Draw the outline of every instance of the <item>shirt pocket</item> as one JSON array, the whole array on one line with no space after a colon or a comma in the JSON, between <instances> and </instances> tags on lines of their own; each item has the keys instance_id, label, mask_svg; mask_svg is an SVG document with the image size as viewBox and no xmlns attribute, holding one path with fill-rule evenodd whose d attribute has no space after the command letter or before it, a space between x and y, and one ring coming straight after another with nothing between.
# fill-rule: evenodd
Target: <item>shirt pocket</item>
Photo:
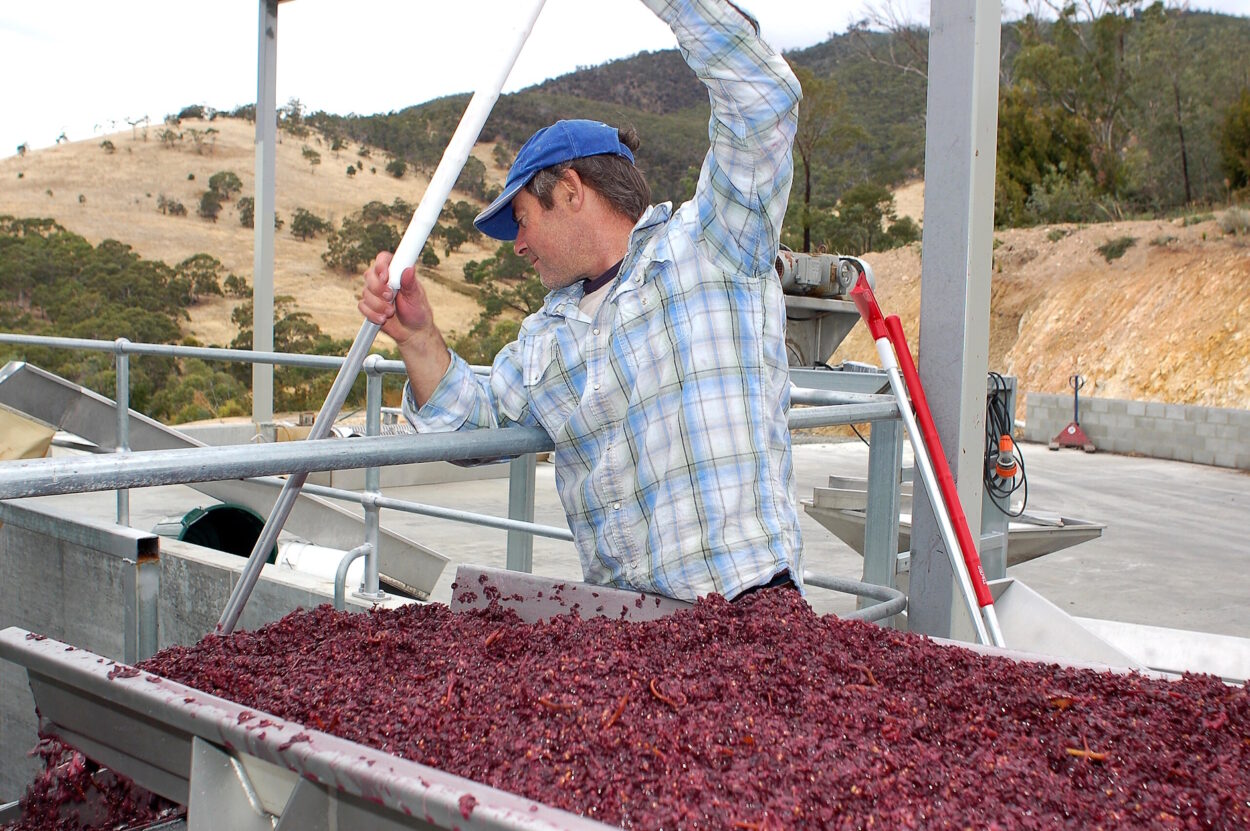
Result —
<instances>
[{"instance_id":1,"label":"shirt pocket","mask_svg":"<svg viewBox=\"0 0 1250 831\"><path fill-rule=\"evenodd\" d=\"M554 334L547 333L528 340L523 351L523 380L533 415L553 439L557 441L580 399L580 386L577 379L585 373L580 364L580 355L572 356L573 360L567 359Z\"/></svg>"},{"instance_id":2,"label":"shirt pocket","mask_svg":"<svg viewBox=\"0 0 1250 831\"><path fill-rule=\"evenodd\" d=\"M636 400L649 400L665 389L670 389L680 380L681 368L691 335L691 311L684 293L672 278L671 270L660 264L639 287L623 293L619 299L619 354L628 372L628 381Z\"/></svg>"}]
</instances>

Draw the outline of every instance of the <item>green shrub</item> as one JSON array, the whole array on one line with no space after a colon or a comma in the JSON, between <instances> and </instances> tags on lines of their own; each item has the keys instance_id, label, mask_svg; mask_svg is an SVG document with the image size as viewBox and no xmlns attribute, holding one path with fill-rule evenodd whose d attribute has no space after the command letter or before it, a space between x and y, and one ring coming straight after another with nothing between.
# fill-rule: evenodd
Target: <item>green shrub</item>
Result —
<instances>
[{"instance_id":1,"label":"green shrub","mask_svg":"<svg viewBox=\"0 0 1250 831\"><path fill-rule=\"evenodd\" d=\"M314 173L316 168L321 162L321 154L309 146L305 145L302 149L302 156L306 162L310 163L310 170Z\"/></svg>"},{"instance_id":2,"label":"green shrub","mask_svg":"<svg viewBox=\"0 0 1250 831\"><path fill-rule=\"evenodd\" d=\"M1250 234L1250 211L1239 207L1231 207L1219 218L1219 225L1222 231L1226 234L1245 235Z\"/></svg>"},{"instance_id":3,"label":"green shrub","mask_svg":"<svg viewBox=\"0 0 1250 831\"><path fill-rule=\"evenodd\" d=\"M1052 170L1045 175L1040 183L1033 186L1026 203L1027 214L1038 224L1071 223L1102 220L1116 215L1115 207L1105 196L1101 196L1092 176L1086 171L1081 171L1074 177L1069 177L1060 170Z\"/></svg>"},{"instance_id":4,"label":"green shrub","mask_svg":"<svg viewBox=\"0 0 1250 831\"><path fill-rule=\"evenodd\" d=\"M886 233L886 248L901 247L921 239L921 226L909 216L904 216L889 226Z\"/></svg>"},{"instance_id":5,"label":"green shrub","mask_svg":"<svg viewBox=\"0 0 1250 831\"><path fill-rule=\"evenodd\" d=\"M1062 228L1052 228L1047 234L1047 239L1052 243L1064 238L1070 234L1069 230Z\"/></svg>"},{"instance_id":6,"label":"green shrub","mask_svg":"<svg viewBox=\"0 0 1250 831\"><path fill-rule=\"evenodd\" d=\"M187 212L186 208L178 201L167 197L163 194L159 194L157 201L157 208L163 214L173 216L185 216Z\"/></svg>"},{"instance_id":7,"label":"green shrub","mask_svg":"<svg viewBox=\"0 0 1250 831\"><path fill-rule=\"evenodd\" d=\"M301 240L306 240L331 229L330 223L303 208L297 208L292 218L291 225L291 234Z\"/></svg>"},{"instance_id":8,"label":"green shrub","mask_svg":"<svg viewBox=\"0 0 1250 831\"><path fill-rule=\"evenodd\" d=\"M233 171L219 171L211 176L209 182L209 188L219 194L223 201L227 201L235 194L242 190L243 184L239 177Z\"/></svg>"},{"instance_id":9,"label":"green shrub","mask_svg":"<svg viewBox=\"0 0 1250 831\"><path fill-rule=\"evenodd\" d=\"M1135 244L1136 239L1130 236L1121 236L1108 241L1096 249L1105 259L1109 263L1123 256L1129 248Z\"/></svg>"},{"instance_id":10,"label":"green shrub","mask_svg":"<svg viewBox=\"0 0 1250 831\"><path fill-rule=\"evenodd\" d=\"M203 193L200 200L198 211L200 217L216 222L222 206L222 200L220 195L215 191L210 189Z\"/></svg>"},{"instance_id":11,"label":"green shrub","mask_svg":"<svg viewBox=\"0 0 1250 831\"><path fill-rule=\"evenodd\" d=\"M404 160L396 158L387 163L385 167L386 172L396 178L402 178L407 171L407 164Z\"/></svg>"},{"instance_id":12,"label":"green shrub","mask_svg":"<svg viewBox=\"0 0 1250 831\"><path fill-rule=\"evenodd\" d=\"M1169 234L1162 234L1150 240L1150 245L1155 246L1164 247L1168 246L1177 241L1177 237Z\"/></svg>"},{"instance_id":13,"label":"green shrub","mask_svg":"<svg viewBox=\"0 0 1250 831\"><path fill-rule=\"evenodd\" d=\"M254 198L249 196L239 198L237 204L237 208L240 224L244 227L254 227Z\"/></svg>"}]
</instances>

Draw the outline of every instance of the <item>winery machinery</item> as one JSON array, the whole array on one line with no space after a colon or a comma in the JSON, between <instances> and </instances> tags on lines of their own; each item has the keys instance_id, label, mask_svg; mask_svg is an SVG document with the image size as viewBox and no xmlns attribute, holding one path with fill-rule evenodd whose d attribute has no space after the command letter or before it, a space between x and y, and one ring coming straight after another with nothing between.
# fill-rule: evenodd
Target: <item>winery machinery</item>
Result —
<instances>
[{"instance_id":1,"label":"winery machinery","mask_svg":"<svg viewBox=\"0 0 1250 831\"><path fill-rule=\"evenodd\" d=\"M186 825L191 831L214 828L325 831L336 828L417 829L595 829L609 826L218 698L44 636L13 627L0 631L0 657L25 667L40 716L41 729L150 791L187 808ZM584 617L603 616L632 621L651 620L689 605L669 598L497 570L461 566L456 583L479 587L482 593L452 601L454 611L479 607L487 594L494 595L529 623L575 610ZM873 605L852 616L877 620L902 611L906 598L897 590L856 584Z\"/></svg>"}]
</instances>

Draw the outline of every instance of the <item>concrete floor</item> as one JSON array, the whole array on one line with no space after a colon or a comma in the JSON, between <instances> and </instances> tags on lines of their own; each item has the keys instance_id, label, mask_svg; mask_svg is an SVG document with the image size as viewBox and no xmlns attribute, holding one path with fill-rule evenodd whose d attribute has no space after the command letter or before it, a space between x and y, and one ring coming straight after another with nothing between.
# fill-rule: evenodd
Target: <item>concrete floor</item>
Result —
<instances>
[{"instance_id":1,"label":"concrete floor","mask_svg":"<svg viewBox=\"0 0 1250 831\"><path fill-rule=\"evenodd\" d=\"M1030 511L1060 514L1106 523L1103 537L1014 567L1008 573L1071 614L1250 638L1250 473L1223 468L1075 450L1050 451L1043 445L1021 446L1028 477ZM430 546L451 559L433 592L433 600L448 601L456 562L504 567L506 538L505 532L386 510L383 525ZM798 498L810 499L814 487L826 485L828 475L861 476L867 473L867 446L857 441L795 445ZM506 516L507 479L487 479L386 489L387 496ZM858 579L863 562L853 550L804 513L801 517L808 570ZM158 521L212 501L188 487L172 486L131 492L132 526L150 530ZM580 566L571 543L535 538L534 573L580 580ZM552 465L540 462L537 472L536 522L565 528L564 518L555 495ZM45 498L64 511L84 512L103 520L113 519L117 502L111 492ZM813 589L809 597L818 611L839 613L855 608L850 596Z\"/></svg>"}]
</instances>

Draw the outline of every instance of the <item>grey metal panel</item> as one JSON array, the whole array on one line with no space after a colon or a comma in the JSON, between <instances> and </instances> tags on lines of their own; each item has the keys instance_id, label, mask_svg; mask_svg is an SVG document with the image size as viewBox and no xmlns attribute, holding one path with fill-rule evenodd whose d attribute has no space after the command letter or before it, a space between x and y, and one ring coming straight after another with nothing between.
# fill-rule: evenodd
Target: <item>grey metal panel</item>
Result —
<instances>
[{"instance_id":1,"label":"grey metal panel","mask_svg":"<svg viewBox=\"0 0 1250 831\"><path fill-rule=\"evenodd\" d=\"M0 372L0 401L104 447L111 447L116 439L115 403L87 389L29 364L13 361ZM301 493L292 509L288 529L318 544L348 550L360 544L364 537L363 519L331 502ZM446 557L405 536L383 529L379 543L381 571L428 597L445 565ZM203 443L132 410L129 434L129 445L138 452L206 447ZM219 501L242 504L267 517L279 495L269 487L244 481L189 482L190 486ZM189 458L179 466L193 471L197 460Z\"/></svg>"},{"instance_id":2,"label":"grey metal panel","mask_svg":"<svg viewBox=\"0 0 1250 831\"><path fill-rule=\"evenodd\" d=\"M1075 621L1096 635L1137 660L1142 664L1160 672L1180 674L1186 672L1210 673L1228 681L1243 683L1250 679L1250 639L1232 636L1099 619L1076 617Z\"/></svg>"},{"instance_id":3,"label":"grey metal panel","mask_svg":"<svg viewBox=\"0 0 1250 831\"><path fill-rule=\"evenodd\" d=\"M903 427L897 419L873 422L870 442L867 503L865 510L863 580L869 583L890 587L896 586L897 561L899 538L900 483L899 474L902 462ZM866 601L861 598L859 608L863 608Z\"/></svg>"},{"instance_id":4,"label":"grey metal panel","mask_svg":"<svg viewBox=\"0 0 1250 831\"><path fill-rule=\"evenodd\" d=\"M1144 669L1144 665L1081 625L1072 617L1026 585L1011 578L988 582L1007 648L1069 660L1091 661L1104 666Z\"/></svg>"},{"instance_id":5,"label":"grey metal panel","mask_svg":"<svg viewBox=\"0 0 1250 831\"><path fill-rule=\"evenodd\" d=\"M575 611L582 617L607 617L633 621L656 620L674 611L691 607L690 603L663 596L535 575L463 563L457 568L455 586L450 607L454 611L487 608L495 600L505 609L513 609L525 622L535 622Z\"/></svg>"},{"instance_id":6,"label":"grey metal panel","mask_svg":"<svg viewBox=\"0 0 1250 831\"><path fill-rule=\"evenodd\" d=\"M0 501L0 525L7 524L119 558L136 561L142 558L159 556L159 540L154 534L110 523L105 523L81 517L67 517L44 508L32 501Z\"/></svg>"},{"instance_id":7,"label":"grey metal panel","mask_svg":"<svg viewBox=\"0 0 1250 831\"><path fill-rule=\"evenodd\" d=\"M888 392L888 379L883 371L858 371L834 368L826 369L805 369L790 367L791 382L801 387L869 394Z\"/></svg>"},{"instance_id":8,"label":"grey metal panel","mask_svg":"<svg viewBox=\"0 0 1250 831\"><path fill-rule=\"evenodd\" d=\"M513 460L510 464L509 476L508 517L512 519L533 522L535 514L535 492L536 454L526 454ZM506 565L511 570L527 572L532 571L533 552L533 536L527 533L509 530L507 534Z\"/></svg>"},{"instance_id":9,"label":"grey metal panel","mask_svg":"<svg viewBox=\"0 0 1250 831\"><path fill-rule=\"evenodd\" d=\"M238 759L197 737L192 740L190 787L186 804L188 831L211 831L215 829L230 829L234 831L273 831L273 824ZM309 825L310 831L320 826Z\"/></svg>"},{"instance_id":10,"label":"grey metal panel","mask_svg":"<svg viewBox=\"0 0 1250 831\"><path fill-rule=\"evenodd\" d=\"M40 716L41 729L54 734L92 759L116 771L124 773L140 785L175 802L184 804L188 801L187 781L190 775L190 735L144 715L142 710L117 708L104 696L77 689L65 680L28 668L30 685ZM110 668L119 666L110 660L99 664L106 679ZM97 661L99 657L81 650L75 650ZM50 639L46 643L59 643Z\"/></svg>"},{"instance_id":11,"label":"grey metal panel","mask_svg":"<svg viewBox=\"0 0 1250 831\"><path fill-rule=\"evenodd\" d=\"M305 779L300 779L296 786L273 831L317 831L335 829L368 829L372 831L398 831L402 829L435 829L439 827L418 816L398 816L382 807L356 798L342 792L334 791Z\"/></svg>"}]
</instances>

